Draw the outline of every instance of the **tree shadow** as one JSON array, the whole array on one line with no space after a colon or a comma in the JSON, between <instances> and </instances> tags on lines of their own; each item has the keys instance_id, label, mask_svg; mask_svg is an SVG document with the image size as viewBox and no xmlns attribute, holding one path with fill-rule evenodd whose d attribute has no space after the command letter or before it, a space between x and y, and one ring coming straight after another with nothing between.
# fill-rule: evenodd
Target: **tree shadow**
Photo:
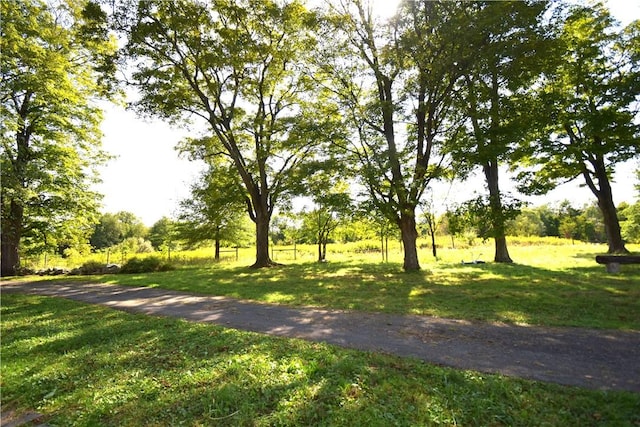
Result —
<instances>
[{"instance_id":1,"label":"tree shadow","mask_svg":"<svg viewBox=\"0 0 640 427\"><path fill-rule=\"evenodd\" d=\"M452 424L514 425L525 419L535 422L589 424L595 412L612 423L633 422L640 396L634 394L600 393L433 366L412 359L341 349L330 345L270 337L213 326L125 313L99 307L42 297L10 296L5 303L9 308L3 318L3 350L3 405L7 399L20 408L37 408L50 417L47 421L53 424L86 425L409 425ZM34 346L20 344L24 339L32 339ZM13 324L28 324L27 328L14 328Z\"/></svg>"},{"instance_id":2,"label":"tree shadow","mask_svg":"<svg viewBox=\"0 0 640 427\"><path fill-rule=\"evenodd\" d=\"M423 271L408 273L402 271L400 264L362 263L333 261L328 263L310 262L257 270L246 267L233 267L202 269L188 269L150 275L124 276L111 279L112 283L163 288L192 293L226 296L242 299L300 307L314 307L403 314L429 315L471 320L557 326L584 326L602 328L640 329L639 287L633 284L640 282L640 266L625 266L619 275L610 275L599 265L570 267L560 270L527 265L491 263L466 265L441 263L431 264ZM577 254L576 259L595 259L595 254Z\"/></svg>"}]
</instances>

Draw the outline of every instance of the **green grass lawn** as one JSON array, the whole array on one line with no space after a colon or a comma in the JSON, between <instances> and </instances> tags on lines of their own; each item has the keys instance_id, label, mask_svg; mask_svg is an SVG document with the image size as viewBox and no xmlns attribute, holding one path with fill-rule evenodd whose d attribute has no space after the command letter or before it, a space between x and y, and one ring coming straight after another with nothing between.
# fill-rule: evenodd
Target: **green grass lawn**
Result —
<instances>
[{"instance_id":1,"label":"green grass lawn","mask_svg":"<svg viewBox=\"0 0 640 427\"><path fill-rule=\"evenodd\" d=\"M594 263L595 255L606 250L604 246L581 244L577 245L541 245L513 246L510 251L516 263L463 265L459 261L473 259L484 253L481 259L490 260L491 247L457 250L440 250L440 261L427 256L428 250L423 250L422 259L423 271L408 274L401 270L401 253L393 253L390 263L380 263L377 254L367 256L329 252L329 263L315 263L312 256L286 261L286 266L257 270L246 267L248 261L180 267L174 271L148 274L94 276L93 280L124 285L147 286L214 295L221 295L279 304L427 315L472 320L548 326L573 326L630 330L640 330L640 265L623 266L620 274L607 274L604 266Z\"/></svg>"},{"instance_id":2,"label":"green grass lawn","mask_svg":"<svg viewBox=\"0 0 640 427\"><path fill-rule=\"evenodd\" d=\"M590 425L635 426L640 424L640 393L600 392L438 367L414 360L348 350L322 344L271 337L185 321L132 314L66 300L4 293L1 306L2 348L2 410L35 410L44 414L49 425L100 426L298 426L302 425L363 426L487 425L496 426L579 426ZM332 276L369 278L371 283L358 285L371 291L418 283L422 290L429 288L429 275L406 275L381 267L373 272L365 264L363 272L352 266L327 266L328 272L310 264L301 268L304 277L325 272L326 279L313 278L319 288L328 286ZM294 266L261 273L235 267L228 270L225 276L207 276L205 272L187 270L171 273L185 276L194 272L200 286L217 286L213 279L245 274L240 283L260 279L257 287L278 283L283 272L298 271ZM510 270L473 268L467 272L473 276L504 275ZM388 285L375 282L391 274ZM160 280L129 277L135 282ZM443 282L439 286L458 286L462 284ZM487 286L489 280L477 286Z\"/></svg>"}]
</instances>

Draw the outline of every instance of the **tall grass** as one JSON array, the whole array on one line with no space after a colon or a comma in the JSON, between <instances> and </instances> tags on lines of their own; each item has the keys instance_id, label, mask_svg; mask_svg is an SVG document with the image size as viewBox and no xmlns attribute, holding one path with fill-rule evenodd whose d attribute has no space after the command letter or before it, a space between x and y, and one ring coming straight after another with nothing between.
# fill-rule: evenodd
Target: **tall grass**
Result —
<instances>
[{"instance_id":1,"label":"tall grass","mask_svg":"<svg viewBox=\"0 0 640 427\"><path fill-rule=\"evenodd\" d=\"M116 251L103 250L98 252L85 254L75 254L70 257L48 254L23 258L23 265L35 271L55 267L69 269L78 267L87 262L93 262L105 264L124 264L128 259L159 256L177 266L209 266L214 264L214 247L202 247L197 249L167 252L141 253L124 253ZM449 236L439 236L437 243L437 258L433 259L430 241L423 239L418 239L419 254L421 264L427 265L437 261L452 262L481 260L492 261L492 242L476 239L472 243L462 238L456 238L453 242ZM401 241L391 238L388 242L388 249L383 255L380 240L367 240L345 243L330 243L327 247L327 260L374 262L378 261L382 262L387 261L393 263L402 262L403 253ZM545 247L572 247L577 253L587 248L591 252L606 252L606 246L590 244L554 237L508 237L510 253L517 255L523 253L528 256L529 251L521 249L532 246ZM283 263L303 263L317 260L317 246L312 244L299 244L283 246L271 245L272 257L275 261ZM225 264L250 265L255 259L255 247L238 248L237 257L235 248L222 248L220 262ZM640 251L640 245L628 245L630 250Z\"/></svg>"}]
</instances>

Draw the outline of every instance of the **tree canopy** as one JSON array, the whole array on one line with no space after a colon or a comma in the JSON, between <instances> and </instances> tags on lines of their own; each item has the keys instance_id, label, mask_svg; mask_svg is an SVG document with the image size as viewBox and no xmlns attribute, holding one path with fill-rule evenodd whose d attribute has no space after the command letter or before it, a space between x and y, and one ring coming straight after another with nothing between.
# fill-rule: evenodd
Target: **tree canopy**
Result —
<instances>
[{"instance_id":1,"label":"tree canopy","mask_svg":"<svg viewBox=\"0 0 640 427\"><path fill-rule=\"evenodd\" d=\"M212 137L197 151L203 158L220 155L228 157L244 187L246 204L249 215L256 225L256 267L271 265L268 247L269 225L276 203L288 193L291 173L318 145L317 122L322 121L306 106L309 101L310 81L302 70L315 43L315 16L298 1L286 2L248 0L236 1L211 0L199 2L140 1L133 9L133 16L121 21L132 24L122 28L128 38L126 52L136 64L132 76L142 95L136 107L144 113L180 122L196 118L205 122Z\"/></svg>"},{"instance_id":2,"label":"tree canopy","mask_svg":"<svg viewBox=\"0 0 640 427\"><path fill-rule=\"evenodd\" d=\"M495 238L495 262L511 262L505 239L509 228L525 232L584 233L597 216L592 209L579 215L567 210L564 222L528 210L518 219L519 200L504 193L500 166L518 168L522 192L540 195L562 182L580 178L596 197L610 252L626 252L625 241L635 234L635 205L622 206L619 219L611 187L615 165L640 155L638 111L640 96L640 20L620 29L604 6L530 0L517 2L401 0L395 15L385 20L375 15L372 0L330 0L310 10L302 0L122 0L99 3L91 0L2 1L1 82L2 274L13 274L20 265L20 252L54 250L90 241L97 249L127 238L118 227L122 218L97 214L100 196L87 188L98 179L95 170L107 157L100 149L100 111L95 101L116 96L115 64L138 93L130 106L140 115L163 119L192 131L178 148L208 166L182 205L183 221L191 231L182 237L234 240L227 232L247 217L255 224L256 267L270 266L270 226L273 213L285 210L294 196L309 198L320 259L338 217L347 215L352 197L387 234L390 223L401 233L405 271L420 269L417 241L419 233L417 210L426 204L435 180L465 179L474 168L482 170L488 192L460 206L459 217L473 220L478 235ZM153 234L160 247L174 236L163 222ZM435 254L435 209L430 207L428 216ZM452 230L463 228L451 214L446 218ZM119 31L121 50L117 50L111 30ZM331 173L313 168L331 163ZM116 61L117 51L127 61Z\"/></svg>"},{"instance_id":3,"label":"tree canopy","mask_svg":"<svg viewBox=\"0 0 640 427\"><path fill-rule=\"evenodd\" d=\"M558 25L557 39L562 47L553 70L540 83L539 104L535 110L545 115L537 118L542 125L542 131L529 147L529 165L534 166L520 175L526 181L525 190L532 193L543 193L560 182L581 178L596 197L604 218L610 253L627 252L622 238L610 182L615 165L640 154L640 126L637 122L640 91L640 69L637 53L640 36L638 20L621 31L602 4L591 6L572 6Z\"/></svg>"}]
</instances>

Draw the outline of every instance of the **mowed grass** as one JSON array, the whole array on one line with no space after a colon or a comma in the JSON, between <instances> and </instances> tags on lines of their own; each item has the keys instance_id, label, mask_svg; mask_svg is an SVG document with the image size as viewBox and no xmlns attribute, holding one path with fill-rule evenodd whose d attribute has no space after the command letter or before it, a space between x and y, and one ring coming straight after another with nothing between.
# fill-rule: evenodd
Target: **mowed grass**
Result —
<instances>
[{"instance_id":1,"label":"mowed grass","mask_svg":"<svg viewBox=\"0 0 640 427\"><path fill-rule=\"evenodd\" d=\"M147 274L95 276L92 280L123 285L156 287L203 294L220 295L277 304L426 315L481 321L550 326L572 326L629 330L640 330L640 265L623 266L620 274L608 274L603 266L595 263L594 256L607 250L604 245L544 245L513 246L509 249L515 264L499 264L493 263L465 265L460 260L491 259L493 249L489 246L458 250L440 250L440 260L432 259L427 248L421 251L422 272L406 273L401 270L401 252L392 252L389 263L381 263L379 253L366 256L343 253L329 253L329 263L314 263L312 248L307 251L310 255L282 261L285 265L273 268L256 270L247 267L251 258L235 262L182 267L170 272ZM640 247L631 245L629 249L638 251Z\"/></svg>"},{"instance_id":2,"label":"mowed grass","mask_svg":"<svg viewBox=\"0 0 640 427\"><path fill-rule=\"evenodd\" d=\"M51 425L99 426L391 426L466 425L516 426L575 426L592 425L633 426L640 424L640 394L623 392L601 392L437 367L414 360L342 349L329 345L272 337L172 319L137 315L60 299L3 293L1 310L2 342L2 410L37 410L45 415L44 421Z\"/></svg>"}]
</instances>

